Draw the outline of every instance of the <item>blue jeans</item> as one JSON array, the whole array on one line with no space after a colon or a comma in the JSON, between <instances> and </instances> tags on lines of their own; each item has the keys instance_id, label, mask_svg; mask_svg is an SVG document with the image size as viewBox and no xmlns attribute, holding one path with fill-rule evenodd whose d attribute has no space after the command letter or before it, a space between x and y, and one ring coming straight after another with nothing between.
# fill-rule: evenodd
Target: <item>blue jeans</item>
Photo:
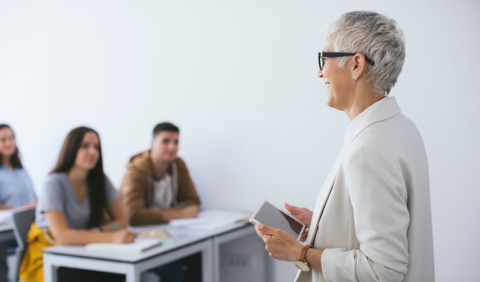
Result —
<instances>
[{"instance_id":1,"label":"blue jeans","mask_svg":"<svg viewBox=\"0 0 480 282\"><path fill-rule=\"evenodd\" d=\"M15 240L11 240L11 241L0 243L0 282L7 282L8 271L8 267L6 259L8 253L15 252L15 248L17 248L17 244ZM12 249L12 251L7 251L7 249Z\"/></svg>"}]
</instances>

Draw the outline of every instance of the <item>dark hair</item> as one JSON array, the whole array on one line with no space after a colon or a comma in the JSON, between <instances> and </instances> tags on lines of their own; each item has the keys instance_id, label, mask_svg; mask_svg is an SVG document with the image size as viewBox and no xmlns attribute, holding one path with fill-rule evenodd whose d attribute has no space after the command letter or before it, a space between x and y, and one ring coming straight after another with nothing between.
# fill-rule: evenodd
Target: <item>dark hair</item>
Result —
<instances>
[{"instance_id":1,"label":"dark hair","mask_svg":"<svg viewBox=\"0 0 480 282\"><path fill-rule=\"evenodd\" d=\"M153 130L153 137L154 137L160 133L162 131L171 131L179 133L179 128L171 123L167 122L163 122L165 123L160 123L155 126Z\"/></svg>"},{"instance_id":2,"label":"dark hair","mask_svg":"<svg viewBox=\"0 0 480 282\"><path fill-rule=\"evenodd\" d=\"M19 157L20 153L17 146L16 146L14 154L10 157L10 162L13 168L23 168L23 166ZM13 130L9 125L5 124L0 124L0 130L6 128L10 129L12 131L14 138L15 136L15 134ZM4 165L3 164L3 157L0 152L0 166Z\"/></svg>"},{"instance_id":3,"label":"dark hair","mask_svg":"<svg viewBox=\"0 0 480 282\"><path fill-rule=\"evenodd\" d=\"M91 132L95 133L99 139L99 158L94 168L89 171L87 179L88 185L88 193L90 204L90 216L88 226L90 228L100 227L100 225L104 209L107 207L105 183L105 176L103 170L103 166L100 139L98 133L93 129L86 127L79 127L72 130L67 136L63 144L57 163L51 173L66 172L68 173L74 165L77 153L82 143L84 137L86 133Z\"/></svg>"}]
</instances>

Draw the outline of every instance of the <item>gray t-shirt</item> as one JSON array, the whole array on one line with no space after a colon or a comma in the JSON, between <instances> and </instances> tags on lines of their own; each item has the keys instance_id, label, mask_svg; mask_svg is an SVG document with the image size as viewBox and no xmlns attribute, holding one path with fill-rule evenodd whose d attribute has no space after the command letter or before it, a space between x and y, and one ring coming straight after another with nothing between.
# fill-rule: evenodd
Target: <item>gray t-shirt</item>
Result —
<instances>
[{"instance_id":1,"label":"gray t-shirt","mask_svg":"<svg viewBox=\"0 0 480 282\"><path fill-rule=\"evenodd\" d=\"M78 200L66 173L52 173L48 176L40 195L39 202L36 209L36 223L38 227L48 230L48 225L44 213L46 211L62 211L65 215L67 222L69 228L76 229L87 229L90 215L90 207L89 196L81 203ZM107 203L110 203L117 199L119 194L110 181L107 176L105 176L106 196Z\"/></svg>"}]
</instances>

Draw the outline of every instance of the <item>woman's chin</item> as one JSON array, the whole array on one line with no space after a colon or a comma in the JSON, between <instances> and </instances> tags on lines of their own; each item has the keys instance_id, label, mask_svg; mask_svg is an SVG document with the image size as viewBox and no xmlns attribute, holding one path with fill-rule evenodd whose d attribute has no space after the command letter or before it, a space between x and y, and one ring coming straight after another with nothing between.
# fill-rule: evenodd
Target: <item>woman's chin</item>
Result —
<instances>
[{"instance_id":1,"label":"woman's chin","mask_svg":"<svg viewBox=\"0 0 480 282\"><path fill-rule=\"evenodd\" d=\"M326 103L329 107L334 108L334 103L332 97L332 95L331 94L327 92L327 98Z\"/></svg>"}]
</instances>

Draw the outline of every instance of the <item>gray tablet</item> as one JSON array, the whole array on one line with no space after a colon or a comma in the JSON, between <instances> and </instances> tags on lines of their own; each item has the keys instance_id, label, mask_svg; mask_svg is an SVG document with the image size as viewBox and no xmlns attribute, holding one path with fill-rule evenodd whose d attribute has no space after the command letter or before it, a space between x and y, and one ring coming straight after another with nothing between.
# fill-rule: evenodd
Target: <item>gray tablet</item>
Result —
<instances>
[{"instance_id":1,"label":"gray tablet","mask_svg":"<svg viewBox=\"0 0 480 282\"><path fill-rule=\"evenodd\" d=\"M264 224L274 228L281 229L285 231L293 236L299 240L305 228L305 224L304 224L298 220L288 212L278 208L272 204L267 201L265 201L255 213L251 216L250 220L255 226L258 222Z\"/></svg>"}]
</instances>

